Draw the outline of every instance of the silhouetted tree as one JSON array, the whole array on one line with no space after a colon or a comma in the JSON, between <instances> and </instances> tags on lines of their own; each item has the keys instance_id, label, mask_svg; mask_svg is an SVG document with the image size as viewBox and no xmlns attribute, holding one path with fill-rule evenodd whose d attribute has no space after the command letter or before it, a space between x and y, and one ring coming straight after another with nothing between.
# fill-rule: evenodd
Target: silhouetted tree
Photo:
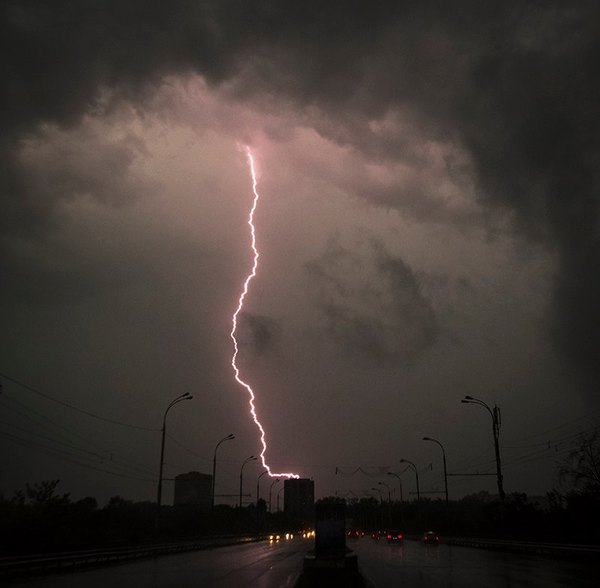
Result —
<instances>
[{"instance_id":1,"label":"silhouetted tree","mask_svg":"<svg viewBox=\"0 0 600 588\"><path fill-rule=\"evenodd\" d=\"M562 482L568 482L577 490L582 490L585 492L593 494L600 494L600 429L596 426L592 432L580 436L564 462L559 467L559 475Z\"/></svg>"},{"instance_id":2,"label":"silhouetted tree","mask_svg":"<svg viewBox=\"0 0 600 588\"><path fill-rule=\"evenodd\" d=\"M44 481L31 485L26 483L26 496L30 504L34 506L60 506L70 504L70 494L66 493L62 495L56 494L56 489L60 481L61 480L50 480L48 481Z\"/></svg>"}]
</instances>

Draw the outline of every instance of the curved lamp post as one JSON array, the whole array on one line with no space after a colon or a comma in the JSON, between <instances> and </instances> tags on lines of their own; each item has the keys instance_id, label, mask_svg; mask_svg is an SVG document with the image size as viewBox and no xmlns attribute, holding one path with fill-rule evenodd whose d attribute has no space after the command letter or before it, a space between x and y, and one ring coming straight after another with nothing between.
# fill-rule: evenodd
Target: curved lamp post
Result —
<instances>
[{"instance_id":1,"label":"curved lamp post","mask_svg":"<svg viewBox=\"0 0 600 588\"><path fill-rule=\"evenodd\" d=\"M161 441L160 460L158 481L157 496L156 532L158 532L159 521L162 499L162 482L163 476L164 454L166 430L166 420L169 410L175 405L185 400L190 400L194 397L188 392L179 396L172 400L164 412L161 433Z\"/></svg>"},{"instance_id":2,"label":"curved lamp post","mask_svg":"<svg viewBox=\"0 0 600 588\"><path fill-rule=\"evenodd\" d=\"M242 505L242 499L243 479L243 469L246 464L252 461L256 461L258 459L254 456L250 456L242 463L240 471L240 478L239 499L239 506L241 509Z\"/></svg>"},{"instance_id":3,"label":"curved lamp post","mask_svg":"<svg viewBox=\"0 0 600 588\"><path fill-rule=\"evenodd\" d=\"M276 478L271 484L269 490L269 512L272 512L272 489L275 484L281 481L281 479L280 478Z\"/></svg>"},{"instance_id":4,"label":"curved lamp post","mask_svg":"<svg viewBox=\"0 0 600 588\"><path fill-rule=\"evenodd\" d=\"M215 490L216 486L215 482L216 474L216 460L217 450L221 443L225 442L225 441L234 439L236 437L232 434L230 434L220 440L215 447L214 451L213 460L213 466L212 487L211 506L214 510L215 500Z\"/></svg>"},{"instance_id":5,"label":"curved lamp post","mask_svg":"<svg viewBox=\"0 0 600 588\"><path fill-rule=\"evenodd\" d=\"M422 441L430 441L435 443L439 445L442 450L443 458L444 477L445 487L445 500L448 504L448 482L447 475L446 456L444 448L442 444L438 440L428 437L423 437Z\"/></svg>"},{"instance_id":6,"label":"curved lamp post","mask_svg":"<svg viewBox=\"0 0 600 588\"><path fill-rule=\"evenodd\" d=\"M397 474L392 472L389 472L386 474L394 477L397 478L399 484L400 498L400 502L403 503L403 491L402 482L400 477L401 476Z\"/></svg>"},{"instance_id":7,"label":"curved lamp post","mask_svg":"<svg viewBox=\"0 0 600 588\"><path fill-rule=\"evenodd\" d=\"M387 489L388 497L388 503L392 504L391 503L391 493L390 488L388 485L381 481L379 481L378 484L383 486Z\"/></svg>"},{"instance_id":8,"label":"curved lamp post","mask_svg":"<svg viewBox=\"0 0 600 588\"><path fill-rule=\"evenodd\" d=\"M413 469L415 473L416 479L417 501L420 502L420 498L419 481L418 471L416 465L412 462L408 460L404 459L400 459L400 463L406 463L410 465Z\"/></svg>"},{"instance_id":9,"label":"curved lamp post","mask_svg":"<svg viewBox=\"0 0 600 588\"><path fill-rule=\"evenodd\" d=\"M503 478L501 468L501 462L499 444L499 432L501 421L501 415L499 407L496 404L492 410L486 403L479 399L469 396L465 396L465 398L461 400L461 403L470 404L476 404L485 408L489 413L492 419L493 433L495 452L497 475L497 483L499 495L501 500L504 500L505 496L503 485Z\"/></svg>"},{"instance_id":10,"label":"curved lamp post","mask_svg":"<svg viewBox=\"0 0 600 588\"><path fill-rule=\"evenodd\" d=\"M258 507L259 498L260 500L260 479L265 475L269 473L269 472L270 471L266 470L259 475L257 479L256 490L256 504Z\"/></svg>"}]
</instances>

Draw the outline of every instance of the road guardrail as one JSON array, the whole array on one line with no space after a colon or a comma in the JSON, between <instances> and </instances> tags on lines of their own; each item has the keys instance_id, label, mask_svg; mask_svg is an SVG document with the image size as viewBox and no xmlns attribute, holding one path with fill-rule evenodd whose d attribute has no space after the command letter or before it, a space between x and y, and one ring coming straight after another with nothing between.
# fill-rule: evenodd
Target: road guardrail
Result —
<instances>
[{"instance_id":1,"label":"road guardrail","mask_svg":"<svg viewBox=\"0 0 600 588\"><path fill-rule=\"evenodd\" d=\"M476 548L506 551L515 551L525 553L531 553L543 555L551 555L567 557L572 556L600 556L600 545L578 544L568 544L514 540L508 540L484 538L441 536L440 542L449 545L453 545ZM405 535L408 540L421 541L421 536L415 535Z\"/></svg>"},{"instance_id":2,"label":"road guardrail","mask_svg":"<svg viewBox=\"0 0 600 588\"><path fill-rule=\"evenodd\" d=\"M174 543L152 544L132 547L53 553L5 557L0 558L0 577L24 574L38 574L76 569L126 561L130 560L169 554L200 550L265 540L267 536L221 536L192 541Z\"/></svg>"}]
</instances>

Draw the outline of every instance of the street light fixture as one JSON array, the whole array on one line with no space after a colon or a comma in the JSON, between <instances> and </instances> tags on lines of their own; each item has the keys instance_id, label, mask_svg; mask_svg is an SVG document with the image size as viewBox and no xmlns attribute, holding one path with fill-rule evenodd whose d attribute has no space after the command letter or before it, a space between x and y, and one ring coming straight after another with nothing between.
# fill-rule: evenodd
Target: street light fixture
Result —
<instances>
[{"instance_id":1,"label":"street light fixture","mask_svg":"<svg viewBox=\"0 0 600 588\"><path fill-rule=\"evenodd\" d=\"M212 490L211 506L214 510L215 500L216 476L216 460L217 450L221 443L225 442L225 441L234 439L236 435L230 434L220 440L215 447L214 451L213 460Z\"/></svg>"},{"instance_id":2,"label":"street light fixture","mask_svg":"<svg viewBox=\"0 0 600 588\"><path fill-rule=\"evenodd\" d=\"M281 481L281 479L280 478L276 478L271 484L269 490L269 512L272 512L272 489L275 484Z\"/></svg>"},{"instance_id":3,"label":"street light fixture","mask_svg":"<svg viewBox=\"0 0 600 588\"><path fill-rule=\"evenodd\" d=\"M158 534L160 512L162 501L162 482L163 476L164 454L166 430L166 420L169 410L175 405L185 400L190 400L194 397L188 392L185 393L172 400L164 412L161 433L161 443L160 460L158 481L157 496L156 530Z\"/></svg>"},{"instance_id":4,"label":"street light fixture","mask_svg":"<svg viewBox=\"0 0 600 588\"><path fill-rule=\"evenodd\" d=\"M413 469L415 473L416 479L417 501L420 502L420 498L419 481L418 471L416 465L412 462L408 460L404 459L400 459L400 463L406 463L410 465Z\"/></svg>"},{"instance_id":5,"label":"street light fixture","mask_svg":"<svg viewBox=\"0 0 600 588\"><path fill-rule=\"evenodd\" d=\"M423 437L423 441L430 441L435 443L439 445L442 450L443 456L444 479L445 483L445 500L448 504L448 483L447 474L446 457L445 450L442 444L438 440L428 437Z\"/></svg>"},{"instance_id":6,"label":"street light fixture","mask_svg":"<svg viewBox=\"0 0 600 588\"><path fill-rule=\"evenodd\" d=\"M400 496L400 502L403 503L403 492L402 481L400 477L397 473L389 472L386 474L394 477L397 478L399 484Z\"/></svg>"},{"instance_id":7,"label":"street light fixture","mask_svg":"<svg viewBox=\"0 0 600 588\"><path fill-rule=\"evenodd\" d=\"M499 443L499 431L501 423L501 416L500 409L496 404L492 410L486 403L479 399L469 396L465 396L465 398L461 400L461 403L468 404L477 404L485 408L492 418L493 434L495 449L497 483L499 495L501 500L504 500L505 494L503 487L503 478L501 468L501 463Z\"/></svg>"},{"instance_id":8,"label":"street light fixture","mask_svg":"<svg viewBox=\"0 0 600 588\"><path fill-rule=\"evenodd\" d=\"M245 465L251 461L255 461L258 459L254 456L250 456L242 463L240 471L240 479L239 500L239 506L241 509L242 505L242 498L243 478L243 469Z\"/></svg>"},{"instance_id":9,"label":"street light fixture","mask_svg":"<svg viewBox=\"0 0 600 588\"><path fill-rule=\"evenodd\" d=\"M265 475L269 473L269 470L265 470L258 476L257 480L256 489L256 504L258 508L258 504L260 497L260 479Z\"/></svg>"},{"instance_id":10,"label":"street light fixture","mask_svg":"<svg viewBox=\"0 0 600 588\"><path fill-rule=\"evenodd\" d=\"M383 486L386 487L388 494L388 503L391 504L391 493L390 488L388 485L381 481L379 481L378 484Z\"/></svg>"}]
</instances>

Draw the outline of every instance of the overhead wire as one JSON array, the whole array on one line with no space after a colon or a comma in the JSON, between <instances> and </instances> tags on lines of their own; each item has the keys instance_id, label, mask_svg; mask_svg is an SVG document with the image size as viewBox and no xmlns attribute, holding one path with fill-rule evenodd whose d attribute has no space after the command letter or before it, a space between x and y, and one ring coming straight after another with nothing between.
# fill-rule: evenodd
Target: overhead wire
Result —
<instances>
[{"instance_id":1,"label":"overhead wire","mask_svg":"<svg viewBox=\"0 0 600 588\"><path fill-rule=\"evenodd\" d=\"M37 447L40 452L53 456L64 461L78 465L85 468L120 477L135 480L155 483L156 480L117 472L79 461L82 457L65 451L55 450L39 443L8 433L0 431L0 435L6 439L20 445L27 447Z\"/></svg>"},{"instance_id":2,"label":"overhead wire","mask_svg":"<svg viewBox=\"0 0 600 588\"><path fill-rule=\"evenodd\" d=\"M69 409L85 415L102 421L121 426L134 429L152 432L160 431L161 429L147 427L116 420L82 409L74 405L54 397L16 379L0 371L0 377L5 379L22 388L47 400L58 404Z\"/></svg>"},{"instance_id":3,"label":"overhead wire","mask_svg":"<svg viewBox=\"0 0 600 588\"><path fill-rule=\"evenodd\" d=\"M166 432L166 437L168 438L181 448L198 458L208 462L213 461L201 455L197 452L188 447L176 438L170 434ZM225 461L224 459L219 461Z\"/></svg>"},{"instance_id":4,"label":"overhead wire","mask_svg":"<svg viewBox=\"0 0 600 588\"><path fill-rule=\"evenodd\" d=\"M100 449L105 450L97 444L97 443L62 425L58 423L36 410L13 398L5 397L0 397L0 404L4 404L7 408L23 416L42 428L56 434L54 428L59 429L58 435L70 441L69 437L73 437L85 443ZM12 406L11 404L18 404L18 407ZM32 414L40 417L36 419Z\"/></svg>"},{"instance_id":5,"label":"overhead wire","mask_svg":"<svg viewBox=\"0 0 600 588\"><path fill-rule=\"evenodd\" d=\"M530 439L534 439L541 436L546 434L569 426L573 424L582 420L593 418L600 415L600 409L590 413L577 417L571 420L545 430L530 436L522 437L519 439L522 441L526 441Z\"/></svg>"},{"instance_id":6,"label":"overhead wire","mask_svg":"<svg viewBox=\"0 0 600 588\"><path fill-rule=\"evenodd\" d=\"M10 438L18 439L29 444L35 448L40 447L47 451L51 451L55 455L65 455L92 462L109 463L115 468L128 472L132 470L148 475L153 475L153 472L132 465L120 463L118 459L114 459L112 455L108 457L86 451L74 446L60 442L46 436L15 425L14 428L27 434L35 436L55 444L59 444L83 454L72 453L61 448L44 445L36 441L29 439L23 439L23 438L1 430L0 433ZM6 425L6 422L1 423Z\"/></svg>"},{"instance_id":7,"label":"overhead wire","mask_svg":"<svg viewBox=\"0 0 600 588\"><path fill-rule=\"evenodd\" d=\"M0 398L0 403L4 404L7 408L20 414L52 434L58 433L52 427L59 429L58 435L64 440L62 440L42 435L22 428L25 431L36 436L41 436L52 442L65 445L82 452L91 454L101 459L120 462L130 468L148 473L150 472L141 468L130 459L120 455L116 451L109 449L86 437L54 421L45 415L17 400L13 398L6 397ZM96 451L92 451L84 446L73 444L72 440L69 436L73 437L88 445L96 448ZM38 415L42 420L33 417L30 413ZM4 423L10 426L17 427L14 423ZM16 404L22 408L11 406L11 403ZM66 435L60 431L66 431Z\"/></svg>"}]
</instances>

